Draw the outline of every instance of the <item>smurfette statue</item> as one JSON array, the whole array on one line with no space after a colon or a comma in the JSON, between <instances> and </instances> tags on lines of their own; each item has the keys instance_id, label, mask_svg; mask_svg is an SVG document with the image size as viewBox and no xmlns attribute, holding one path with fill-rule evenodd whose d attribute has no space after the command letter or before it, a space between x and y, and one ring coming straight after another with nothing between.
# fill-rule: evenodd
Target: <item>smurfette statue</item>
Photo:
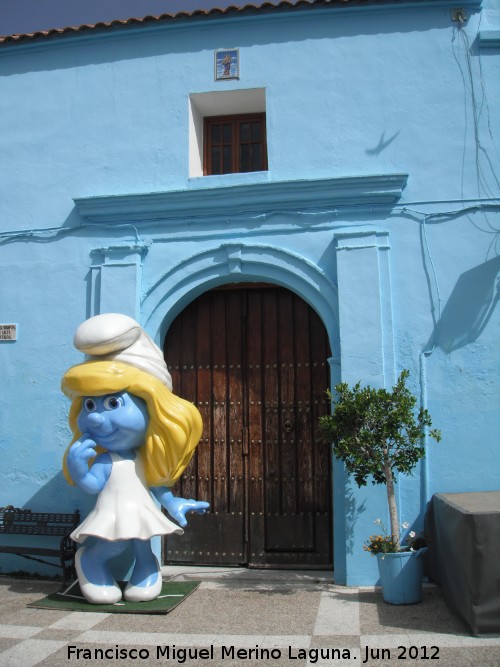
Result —
<instances>
[{"instance_id":1,"label":"smurfette statue","mask_svg":"<svg viewBox=\"0 0 500 667\"><path fill-rule=\"evenodd\" d=\"M202 433L201 417L194 405L172 394L171 380L160 350L135 320L121 314L104 314L88 319L76 330L74 345L88 355L85 362L69 369L62 379L62 391L72 399L69 421L74 437L65 454L63 466L66 479L86 492L97 495L96 506L71 535L72 539L83 544L77 551L75 565L81 590L88 602L95 604L115 603L122 598L122 593L109 568L108 561L132 546L135 562L123 596L128 601L145 601L155 599L161 592L162 583L160 567L151 547L152 536L184 532L181 528L166 517L152 498L152 494L181 526L188 525L184 515L191 510L203 514L210 505L205 502L175 498L170 490L189 463Z\"/></svg>"}]
</instances>

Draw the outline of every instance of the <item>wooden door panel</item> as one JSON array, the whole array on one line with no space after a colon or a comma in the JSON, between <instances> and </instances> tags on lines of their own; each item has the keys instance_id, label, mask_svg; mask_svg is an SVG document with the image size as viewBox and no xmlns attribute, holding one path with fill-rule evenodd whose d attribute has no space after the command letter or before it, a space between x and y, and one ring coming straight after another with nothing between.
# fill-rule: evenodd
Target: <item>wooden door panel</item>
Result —
<instances>
[{"instance_id":1,"label":"wooden door panel","mask_svg":"<svg viewBox=\"0 0 500 667\"><path fill-rule=\"evenodd\" d=\"M206 565L246 565L246 555L243 548L245 527L243 513L212 512L203 516L192 514L188 516L188 527L183 535L169 535L165 540L164 549L165 561L171 563L176 562Z\"/></svg>"},{"instance_id":2,"label":"wooden door panel","mask_svg":"<svg viewBox=\"0 0 500 667\"><path fill-rule=\"evenodd\" d=\"M248 455L246 459L247 472L248 510L258 516L263 514L264 510L263 477L264 479L263 436L263 387L265 372L262 355L263 351L263 316L261 304L262 300L260 291L250 290L247 296L247 315L246 320L247 352L246 363L247 367L248 435Z\"/></svg>"},{"instance_id":3,"label":"wooden door panel","mask_svg":"<svg viewBox=\"0 0 500 667\"><path fill-rule=\"evenodd\" d=\"M252 550L252 560L247 564L251 567L298 568L313 569L332 568L330 544L331 527L325 515L311 513L300 517L291 517L280 514L269 522L269 516L264 522L258 515L250 515L250 533L259 544L266 545L261 552ZM290 529L295 538L295 543L289 536ZM277 532L270 534L276 526ZM308 547L304 548L307 539Z\"/></svg>"},{"instance_id":4,"label":"wooden door panel","mask_svg":"<svg viewBox=\"0 0 500 667\"><path fill-rule=\"evenodd\" d=\"M314 537L314 524L310 513L303 514L287 513L267 516L265 525L266 533L266 550L271 551L287 552L306 551L312 552L315 546Z\"/></svg>"},{"instance_id":5,"label":"wooden door panel","mask_svg":"<svg viewBox=\"0 0 500 667\"><path fill-rule=\"evenodd\" d=\"M244 450L246 446L246 437L244 419L244 393L245 389L244 380L244 352L242 348L244 337L244 328L241 299L236 294L221 292L213 292L225 301L227 339L225 348L226 366L226 383L228 402L228 421L229 447L226 453L225 463L221 461L221 467L227 469L230 480L230 507L232 512L237 512L243 515L246 511ZM217 318L219 310L215 308L213 317ZM214 341L214 347L220 346L220 341Z\"/></svg>"},{"instance_id":6,"label":"wooden door panel","mask_svg":"<svg viewBox=\"0 0 500 667\"><path fill-rule=\"evenodd\" d=\"M165 341L165 358L172 374L175 391L197 405L204 421L204 432L196 454L173 493L208 500L211 504L210 515L189 517L189 530L182 537L170 536L165 540L166 561L261 566L317 567L331 566L331 474L328 448L316 447L314 437L316 419L329 408L325 392L328 382L327 360L329 351L325 329L318 316L307 304L287 290L270 286L232 286L206 293L190 305L174 322Z\"/></svg>"}]
</instances>

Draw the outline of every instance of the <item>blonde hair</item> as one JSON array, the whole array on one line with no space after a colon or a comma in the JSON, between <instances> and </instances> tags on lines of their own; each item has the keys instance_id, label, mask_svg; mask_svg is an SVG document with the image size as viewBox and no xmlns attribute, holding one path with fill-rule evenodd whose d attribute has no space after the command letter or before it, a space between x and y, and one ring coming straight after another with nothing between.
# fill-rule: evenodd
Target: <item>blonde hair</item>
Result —
<instances>
[{"instance_id":1,"label":"blonde hair","mask_svg":"<svg viewBox=\"0 0 500 667\"><path fill-rule=\"evenodd\" d=\"M84 396L97 396L126 391L144 400L147 406L149 421L143 445L139 451L143 459L148 486L172 486L179 478L191 460L202 433L202 420L199 412L193 404L175 395L154 376L124 363L113 361L90 361L72 367L64 374L61 385L62 390L72 401L69 416L69 424L74 436L64 455L63 470L66 478L70 484L74 484L67 467L66 460L70 446L82 436L77 424ZM97 451L105 451L98 447Z\"/></svg>"}]
</instances>

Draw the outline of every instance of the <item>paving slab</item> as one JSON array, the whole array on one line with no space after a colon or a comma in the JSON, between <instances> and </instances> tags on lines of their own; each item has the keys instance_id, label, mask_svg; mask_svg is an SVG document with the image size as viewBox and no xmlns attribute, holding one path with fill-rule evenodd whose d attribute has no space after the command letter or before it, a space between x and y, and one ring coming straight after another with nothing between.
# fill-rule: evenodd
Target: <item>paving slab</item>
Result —
<instances>
[{"instance_id":1,"label":"paving slab","mask_svg":"<svg viewBox=\"0 0 500 667\"><path fill-rule=\"evenodd\" d=\"M500 636L473 637L461 621L447 607L437 586L425 585L422 604L396 607L384 603L379 588L348 588L334 585L328 573L316 572L167 567L163 571L164 578L181 581L200 580L201 586L170 614L160 616L90 612L85 613L26 608L26 604L60 589L57 583L0 577L0 667L55 667L117 665L185 665L189 667L283 667L336 667L398 667L402 665L431 664L440 667L500 667Z\"/></svg>"}]
</instances>

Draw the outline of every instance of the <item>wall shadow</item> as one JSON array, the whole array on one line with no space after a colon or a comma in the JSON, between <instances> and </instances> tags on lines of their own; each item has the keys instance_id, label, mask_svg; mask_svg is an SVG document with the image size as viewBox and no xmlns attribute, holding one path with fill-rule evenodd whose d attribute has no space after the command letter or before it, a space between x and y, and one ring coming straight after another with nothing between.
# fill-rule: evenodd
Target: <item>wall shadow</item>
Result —
<instances>
[{"instance_id":1,"label":"wall shadow","mask_svg":"<svg viewBox=\"0 0 500 667\"><path fill-rule=\"evenodd\" d=\"M356 496L355 489L351 477L348 477L346 482L345 493L345 506L346 528L346 553L353 554L354 550L354 545L356 530L356 524L359 518L366 510L366 499L359 506Z\"/></svg>"},{"instance_id":2,"label":"wall shadow","mask_svg":"<svg viewBox=\"0 0 500 667\"><path fill-rule=\"evenodd\" d=\"M94 507L96 497L85 494L75 486L70 486L66 480L61 470L49 481L24 503L24 507L33 511L44 512L72 512L78 509L83 517Z\"/></svg>"},{"instance_id":3,"label":"wall shadow","mask_svg":"<svg viewBox=\"0 0 500 667\"><path fill-rule=\"evenodd\" d=\"M197 28L195 52L210 51L220 45L221 35L238 30L240 18L243 22L245 17L251 21L257 16L263 20L261 30L238 31L238 47L242 48L306 40L300 16L301 9L295 23L289 23L286 31L278 32L269 16L278 12L268 7L268 11L249 9L247 13L237 9L225 15L222 21L219 16L179 17L174 21L165 16L162 20L107 27L99 25L95 29L53 35L14 43L8 42L0 46L0 77L36 71L50 71L75 68L87 65L99 65L152 57L160 57L167 54L188 55L193 52L193 41L185 38L184 27ZM437 29L448 28L450 22L445 12L413 12L410 20L400 12L384 13L384 19L374 21L359 14L353 14L333 5L329 7L331 17L324 12L324 6L311 6L307 8L308 16L317 16L317 21L310 26L310 35L314 38L334 38L364 35L379 36L395 33L409 33ZM297 9L280 10L279 16L287 20L297 13Z\"/></svg>"},{"instance_id":4,"label":"wall shadow","mask_svg":"<svg viewBox=\"0 0 500 667\"><path fill-rule=\"evenodd\" d=\"M447 302L427 344L426 350L436 346L448 353L465 346L477 340L487 326L500 297L500 255L462 274L461 274Z\"/></svg>"}]
</instances>

